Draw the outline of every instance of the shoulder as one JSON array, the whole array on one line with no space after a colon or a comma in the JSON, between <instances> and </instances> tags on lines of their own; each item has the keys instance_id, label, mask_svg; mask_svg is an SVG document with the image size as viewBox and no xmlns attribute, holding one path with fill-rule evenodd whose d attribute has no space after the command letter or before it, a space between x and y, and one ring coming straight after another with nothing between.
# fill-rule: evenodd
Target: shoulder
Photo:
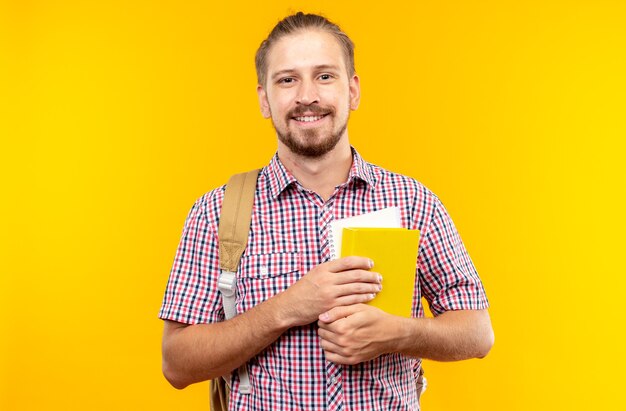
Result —
<instances>
[{"instance_id":1,"label":"shoulder","mask_svg":"<svg viewBox=\"0 0 626 411\"><path fill-rule=\"evenodd\" d=\"M195 201L187 219L189 223L193 220L200 221L212 231L217 232L221 207L223 201L226 184L205 193Z\"/></svg>"},{"instance_id":2,"label":"shoulder","mask_svg":"<svg viewBox=\"0 0 626 411\"><path fill-rule=\"evenodd\" d=\"M224 184L207 192L196 200L192 208L192 212L197 214L206 220L207 226L217 232L222 204L225 196L226 188L227 184ZM269 191L267 178L262 169L259 173L255 194L255 198L259 196L259 193L264 193Z\"/></svg>"}]
</instances>

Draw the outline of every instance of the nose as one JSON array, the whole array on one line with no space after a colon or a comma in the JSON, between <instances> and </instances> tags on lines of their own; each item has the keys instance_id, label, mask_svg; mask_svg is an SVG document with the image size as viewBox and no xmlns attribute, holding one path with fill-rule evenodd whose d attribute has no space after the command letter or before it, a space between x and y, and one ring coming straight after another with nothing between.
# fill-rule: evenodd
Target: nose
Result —
<instances>
[{"instance_id":1,"label":"nose","mask_svg":"<svg viewBox=\"0 0 626 411\"><path fill-rule=\"evenodd\" d=\"M315 103L319 103L319 96L317 86L311 81L302 80L300 84L298 91L297 98L297 103L303 105L310 105Z\"/></svg>"}]
</instances>

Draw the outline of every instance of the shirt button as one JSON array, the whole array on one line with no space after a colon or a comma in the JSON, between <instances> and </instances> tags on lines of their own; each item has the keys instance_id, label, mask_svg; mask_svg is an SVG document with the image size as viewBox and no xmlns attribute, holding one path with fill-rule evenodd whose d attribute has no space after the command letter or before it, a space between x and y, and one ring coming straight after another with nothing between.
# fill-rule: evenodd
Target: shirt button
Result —
<instances>
[{"instance_id":1,"label":"shirt button","mask_svg":"<svg viewBox=\"0 0 626 411\"><path fill-rule=\"evenodd\" d=\"M266 265L262 265L260 268L260 274L263 275L267 275L268 273L268 267Z\"/></svg>"},{"instance_id":2,"label":"shirt button","mask_svg":"<svg viewBox=\"0 0 626 411\"><path fill-rule=\"evenodd\" d=\"M337 384L337 378L333 376L332 378L331 376L331 380L332 384Z\"/></svg>"}]
</instances>

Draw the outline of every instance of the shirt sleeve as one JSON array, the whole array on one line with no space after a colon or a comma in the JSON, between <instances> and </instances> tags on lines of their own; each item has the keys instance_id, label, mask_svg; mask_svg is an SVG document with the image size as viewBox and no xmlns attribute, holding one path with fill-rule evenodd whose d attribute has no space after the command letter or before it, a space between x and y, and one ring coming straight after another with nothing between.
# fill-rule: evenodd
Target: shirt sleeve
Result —
<instances>
[{"instance_id":1,"label":"shirt sleeve","mask_svg":"<svg viewBox=\"0 0 626 411\"><path fill-rule=\"evenodd\" d=\"M222 321L224 317L222 304L218 288L219 267L218 262L218 244L216 232L209 223L206 211L206 195L194 204L186 220L180 242L177 249L160 312L159 318L188 324L209 323Z\"/></svg>"},{"instance_id":2,"label":"shirt sleeve","mask_svg":"<svg viewBox=\"0 0 626 411\"><path fill-rule=\"evenodd\" d=\"M436 316L448 310L481 309L487 308L489 305L483 285L469 256L456 228L442 203L435 198L432 216L421 241L418 260L418 272L422 294L428 302L432 313Z\"/></svg>"}]
</instances>

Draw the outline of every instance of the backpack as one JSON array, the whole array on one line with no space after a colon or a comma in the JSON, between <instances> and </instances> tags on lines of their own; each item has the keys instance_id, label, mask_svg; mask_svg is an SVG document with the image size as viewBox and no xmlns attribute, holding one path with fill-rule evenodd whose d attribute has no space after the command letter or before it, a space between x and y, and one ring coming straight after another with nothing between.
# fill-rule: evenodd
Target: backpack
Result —
<instances>
[{"instance_id":1,"label":"backpack","mask_svg":"<svg viewBox=\"0 0 626 411\"><path fill-rule=\"evenodd\" d=\"M227 320L236 316L235 300L236 296L236 272L242 255L247 243L259 169L255 169L246 173L236 174L231 177L227 183L221 209L218 232L219 246L219 263L220 273L218 281L225 314ZM230 392L230 387L224 376L215 378L210 381L210 410L215 411L228 411L228 404ZM240 382L240 393L249 394L251 390L246 364L243 364L238 370ZM418 400L426 388L427 384L423 369L422 367L416 383Z\"/></svg>"}]
</instances>

